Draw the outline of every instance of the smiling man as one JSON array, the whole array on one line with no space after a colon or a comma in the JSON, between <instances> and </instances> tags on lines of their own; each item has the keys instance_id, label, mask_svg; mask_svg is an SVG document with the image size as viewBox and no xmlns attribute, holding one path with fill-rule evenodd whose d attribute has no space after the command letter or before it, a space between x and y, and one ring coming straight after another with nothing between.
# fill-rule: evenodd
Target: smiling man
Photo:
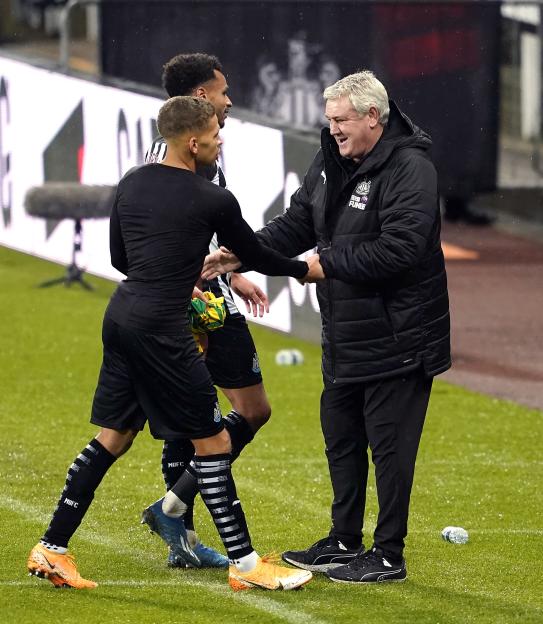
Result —
<instances>
[{"instance_id":1,"label":"smiling man","mask_svg":"<svg viewBox=\"0 0 543 624\"><path fill-rule=\"evenodd\" d=\"M404 580L408 574L403 556L415 462L434 376L450 368L450 327L446 275L440 240L440 218L436 172L428 153L432 140L403 115L371 71L364 71L344 77L324 91L329 128L322 131L321 148L286 211L257 233L261 241L291 258L317 246L318 253L307 259L310 269L304 282L316 282L322 321L322 366L324 381L320 415L334 495L331 532L307 549L282 553L284 560L303 569L326 573L334 582L367 583ZM375 468L379 512L371 549L363 549L362 534L368 474L368 446ZM220 253L207 261L203 274L237 267L230 254Z\"/></svg>"}]
</instances>

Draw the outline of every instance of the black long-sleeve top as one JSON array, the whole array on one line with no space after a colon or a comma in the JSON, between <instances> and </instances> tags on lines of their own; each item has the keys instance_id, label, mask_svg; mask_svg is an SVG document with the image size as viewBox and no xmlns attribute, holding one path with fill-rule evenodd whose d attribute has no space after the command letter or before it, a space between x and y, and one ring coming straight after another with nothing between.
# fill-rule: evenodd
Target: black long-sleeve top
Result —
<instances>
[{"instance_id":1,"label":"black long-sleeve top","mask_svg":"<svg viewBox=\"0 0 543 624\"><path fill-rule=\"evenodd\" d=\"M108 309L110 318L122 325L155 333L175 333L187 323L187 309L194 286L200 275L213 233L217 232L220 243L231 249L246 266L268 275L288 275L302 278L308 270L307 263L289 259L267 247L261 246L250 227L242 217L239 205L232 193L187 170L160 164L148 164L130 170L119 183L110 221L110 249L112 265L127 276L113 296Z\"/></svg>"}]
</instances>

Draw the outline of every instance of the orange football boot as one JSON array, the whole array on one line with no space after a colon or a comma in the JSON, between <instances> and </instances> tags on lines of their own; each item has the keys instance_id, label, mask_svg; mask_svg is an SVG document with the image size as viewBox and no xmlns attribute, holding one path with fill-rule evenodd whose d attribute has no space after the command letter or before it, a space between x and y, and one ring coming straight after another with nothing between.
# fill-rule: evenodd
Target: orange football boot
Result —
<instances>
[{"instance_id":1,"label":"orange football boot","mask_svg":"<svg viewBox=\"0 0 543 624\"><path fill-rule=\"evenodd\" d=\"M47 578L56 588L69 587L77 589L91 589L96 587L97 583L82 578L79 573L73 556L69 553L61 554L55 553L45 548L42 544L38 543L30 552L27 563L27 567L30 575L34 575L41 578Z\"/></svg>"}]
</instances>

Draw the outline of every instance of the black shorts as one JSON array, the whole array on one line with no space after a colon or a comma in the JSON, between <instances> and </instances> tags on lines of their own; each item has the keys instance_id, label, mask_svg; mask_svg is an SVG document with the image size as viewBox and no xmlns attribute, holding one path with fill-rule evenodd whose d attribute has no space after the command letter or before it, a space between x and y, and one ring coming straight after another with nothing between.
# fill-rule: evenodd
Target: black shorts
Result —
<instances>
[{"instance_id":1,"label":"black shorts","mask_svg":"<svg viewBox=\"0 0 543 624\"><path fill-rule=\"evenodd\" d=\"M102 329L103 351L103 361L93 402L91 422L96 425L117 430L133 429L141 431L148 420L151 434L158 439L197 439L213 436L223 429L222 418L215 389L202 357L198 354L196 346L190 332L174 335L157 335L129 329L117 324L105 315Z\"/></svg>"},{"instance_id":2,"label":"black shorts","mask_svg":"<svg viewBox=\"0 0 543 624\"><path fill-rule=\"evenodd\" d=\"M212 378L214 384L221 388L232 389L247 387L262 383L262 378L258 356L254 342L249 330L247 322L244 316L240 314L226 316L224 327L208 333L208 348L205 361Z\"/></svg>"}]
</instances>

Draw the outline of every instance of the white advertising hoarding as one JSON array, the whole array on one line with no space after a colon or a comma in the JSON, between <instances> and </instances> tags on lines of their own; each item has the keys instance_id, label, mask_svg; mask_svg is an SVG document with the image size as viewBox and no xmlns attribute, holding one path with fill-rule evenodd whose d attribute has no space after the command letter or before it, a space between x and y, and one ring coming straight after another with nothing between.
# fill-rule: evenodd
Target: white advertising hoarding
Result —
<instances>
[{"instance_id":1,"label":"white advertising hoarding","mask_svg":"<svg viewBox=\"0 0 543 624\"><path fill-rule=\"evenodd\" d=\"M48 181L67 181L88 184L115 184L128 169L143 162L144 153L155 135L155 120L162 100L36 67L0 56L0 244L65 264L71 261L74 222L69 219L58 222L27 216L24 207L24 198L28 189ZM284 209L300 182L299 175L285 169L284 136L280 130L230 117L221 135L224 141L221 160L229 188L237 197L246 219L254 230L262 227L268 219ZM270 314L256 321L289 333L292 329L293 307L308 309L314 316L318 310L314 286L304 288L291 278L276 283ZM107 219L84 220L82 250L78 256L78 263L91 273L116 280L123 278L109 263L109 225ZM263 276L252 273L248 276L266 290L270 282Z\"/></svg>"}]
</instances>

